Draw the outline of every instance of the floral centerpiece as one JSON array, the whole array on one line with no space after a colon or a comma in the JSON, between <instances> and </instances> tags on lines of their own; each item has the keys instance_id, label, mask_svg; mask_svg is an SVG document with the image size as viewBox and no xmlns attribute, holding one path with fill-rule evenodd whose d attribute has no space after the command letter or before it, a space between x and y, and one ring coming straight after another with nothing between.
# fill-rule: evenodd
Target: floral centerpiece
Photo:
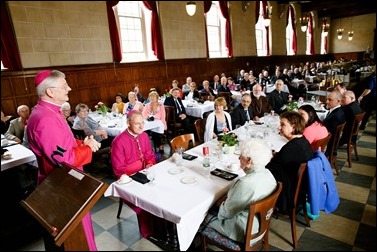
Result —
<instances>
[{"instance_id":1,"label":"floral centerpiece","mask_svg":"<svg viewBox=\"0 0 377 252\"><path fill-rule=\"evenodd\" d=\"M287 111L297 111L298 109L298 102L293 100L292 98L294 97L291 95L289 95L288 98L288 104L287 102L286 107Z\"/></svg>"},{"instance_id":2,"label":"floral centerpiece","mask_svg":"<svg viewBox=\"0 0 377 252\"><path fill-rule=\"evenodd\" d=\"M228 147L234 146L238 143L239 143L238 137L235 133L231 132L232 133L226 133L219 135L218 140L221 144L223 146L228 145L226 146L230 146Z\"/></svg>"},{"instance_id":3,"label":"floral centerpiece","mask_svg":"<svg viewBox=\"0 0 377 252\"><path fill-rule=\"evenodd\" d=\"M100 113L105 116L110 110L104 103L100 102L99 101L97 105L95 105L95 107L96 111Z\"/></svg>"}]
</instances>

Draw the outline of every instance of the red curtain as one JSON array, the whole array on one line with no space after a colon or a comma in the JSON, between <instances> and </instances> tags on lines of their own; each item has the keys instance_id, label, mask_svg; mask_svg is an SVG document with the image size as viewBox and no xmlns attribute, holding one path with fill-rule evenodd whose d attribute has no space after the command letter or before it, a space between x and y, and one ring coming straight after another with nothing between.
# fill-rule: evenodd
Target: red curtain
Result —
<instances>
[{"instance_id":1,"label":"red curtain","mask_svg":"<svg viewBox=\"0 0 377 252\"><path fill-rule=\"evenodd\" d=\"M108 18L110 37L113 54L113 61L116 62L121 62L122 58L122 52L120 43L120 39L118 29L116 22L116 20L113 8L115 6L120 2L118 1L106 1L106 3Z\"/></svg>"},{"instance_id":2,"label":"red curtain","mask_svg":"<svg viewBox=\"0 0 377 252\"><path fill-rule=\"evenodd\" d=\"M325 36L324 39L324 50L327 55L328 49L327 51L328 41L328 36ZM325 30L326 24L327 24L327 20L328 19L324 18L322 20L322 32L326 31Z\"/></svg>"},{"instance_id":3,"label":"red curtain","mask_svg":"<svg viewBox=\"0 0 377 252\"><path fill-rule=\"evenodd\" d=\"M161 34L159 19L157 10L157 6L156 1L143 1L144 6L149 10L152 11L151 31L152 45L152 50L154 51L154 55L160 60L164 60L164 52Z\"/></svg>"},{"instance_id":4,"label":"red curtain","mask_svg":"<svg viewBox=\"0 0 377 252\"><path fill-rule=\"evenodd\" d=\"M310 55L314 55L314 39L313 22L313 18L311 12L308 17L308 31L310 35Z\"/></svg>"},{"instance_id":5,"label":"red curtain","mask_svg":"<svg viewBox=\"0 0 377 252\"><path fill-rule=\"evenodd\" d=\"M295 13L293 8L290 4L288 8L288 13L290 13L291 17L291 22L293 31L293 35L291 39L292 39L292 50L294 51L294 55L297 55L297 37L295 21L296 19Z\"/></svg>"},{"instance_id":6,"label":"red curtain","mask_svg":"<svg viewBox=\"0 0 377 252\"><path fill-rule=\"evenodd\" d=\"M219 4L221 12L223 16L226 20L225 35L225 44L228 49L228 57L233 57L233 53L232 42L231 34L230 19L228 11L228 7L227 5L228 1L219 1Z\"/></svg>"},{"instance_id":7,"label":"red curtain","mask_svg":"<svg viewBox=\"0 0 377 252\"><path fill-rule=\"evenodd\" d=\"M205 34L206 50L206 57L209 58L209 54L208 39L207 28L207 24L205 14L204 16L205 30ZM208 13L212 5L212 1L203 1L204 5L204 14Z\"/></svg>"},{"instance_id":8,"label":"red curtain","mask_svg":"<svg viewBox=\"0 0 377 252\"><path fill-rule=\"evenodd\" d=\"M8 13L8 9L4 0L1 4L1 59L4 66L10 70L22 70L22 65L13 29L11 21Z\"/></svg>"}]
</instances>

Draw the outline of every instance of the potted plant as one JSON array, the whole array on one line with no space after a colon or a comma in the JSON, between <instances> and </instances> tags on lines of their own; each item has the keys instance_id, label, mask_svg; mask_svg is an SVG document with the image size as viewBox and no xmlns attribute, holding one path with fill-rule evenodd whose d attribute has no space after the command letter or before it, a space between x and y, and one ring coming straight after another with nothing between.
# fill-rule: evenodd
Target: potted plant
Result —
<instances>
[{"instance_id":1,"label":"potted plant","mask_svg":"<svg viewBox=\"0 0 377 252\"><path fill-rule=\"evenodd\" d=\"M107 112L111 111L110 110L104 103L100 102L99 101L97 105L95 105L95 109L104 116L106 116Z\"/></svg>"},{"instance_id":2,"label":"potted plant","mask_svg":"<svg viewBox=\"0 0 377 252\"><path fill-rule=\"evenodd\" d=\"M222 147L226 147L228 148L227 153L230 154L234 154L235 148L235 147L239 142L237 135L235 133L231 132L232 133L225 133L221 135L219 135L218 140Z\"/></svg>"}]
</instances>

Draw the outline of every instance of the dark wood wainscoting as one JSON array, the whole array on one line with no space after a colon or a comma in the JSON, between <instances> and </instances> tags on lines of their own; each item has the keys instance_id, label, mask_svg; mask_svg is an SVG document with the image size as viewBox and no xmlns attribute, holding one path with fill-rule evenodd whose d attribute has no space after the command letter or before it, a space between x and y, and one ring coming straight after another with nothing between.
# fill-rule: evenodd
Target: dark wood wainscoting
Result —
<instances>
[{"instance_id":1,"label":"dark wood wainscoting","mask_svg":"<svg viewBox=\"0 0 377 252\"><path fill-rule=\"evenodd\" d=\"M82 102L88 105L92 109L100 100L110 107L115 100L115 94L120 92L126 95L132 89L133 85L138 84L143 95L146 99L150 88L155 87L161 95L167 91L171 86L172 80L176 79L181 84L185 83L186 77L191 76L198 85L204 80L212 81L214 75L224 73L228 76L236 77L241 69L249 70L252 69L256 76L264 67L269 66L271 70L270 74L274 73L275 64L283 67L287 67L293 64L297 65L302 62L311 61L325 61L334 59L334 55L329 54L327 55L314 55L256 57L246 57L211 59L187 59L150 62L85 65L51 67L46 69L56 69L65 73L67 81L72 90L69 94L71 107L74 108L78 103ZM2 109L6 115L9 114L16 115L17 106L23 104L27 105L31 108L35 105L38 99L35 91L34 80L35 74L44 68L30 69L22 71L2 71L1 76L1 103Z\"/></svg>"}]
</instances>

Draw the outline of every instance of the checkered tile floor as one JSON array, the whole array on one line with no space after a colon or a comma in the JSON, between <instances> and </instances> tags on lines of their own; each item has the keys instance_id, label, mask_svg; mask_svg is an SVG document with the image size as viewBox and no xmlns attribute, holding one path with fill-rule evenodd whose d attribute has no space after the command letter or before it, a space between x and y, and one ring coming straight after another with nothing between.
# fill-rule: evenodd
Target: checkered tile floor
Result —
<instances>
[{"instance_id":1,"label":"checkered tile floor","mask_svg":"<svg viewBox=\"0 0 377 252\"><path fill-rule=\"evenodd\" d=\"M313 221L310 228L298 224L297 229L299 242L297 250L318 251L376 251L376 245L375 239L376 231L376 118L374 113L365 130L360 132L358 145L359 161L353 160L353 167L349 169L346 159L347 155L345 149L338 149L338 164L341 171L335 179L341 201L337 210L331 214L327 215L322 211L319 218ZM157 251L161 249L148 240L140 237L135 213L124 204L120 220L116 218L118 203L117 199L109 198L101 198L91 211L95 230L97 247L101 251L111 250L116 251ZM291 243L291 234L290 223L288 219L279 218L272 221L270 236L270 250L277 251L289 251L293 250ZM21 251L44 250L43 239L39 239L20 249ZM114 178L104 178L110 184Z\"/></svg>"}]
</instances>

